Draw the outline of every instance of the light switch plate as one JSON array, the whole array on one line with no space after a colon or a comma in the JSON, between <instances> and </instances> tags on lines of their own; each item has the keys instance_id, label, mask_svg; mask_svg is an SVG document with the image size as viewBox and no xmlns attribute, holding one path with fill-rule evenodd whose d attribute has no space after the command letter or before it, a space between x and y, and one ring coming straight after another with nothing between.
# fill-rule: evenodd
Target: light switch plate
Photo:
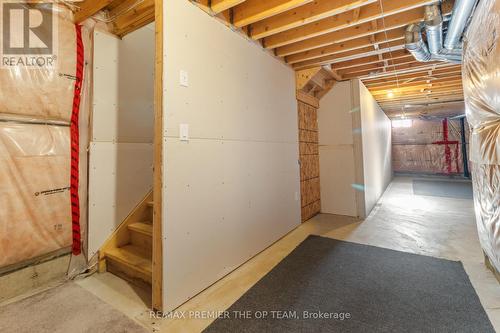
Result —
<instances>
[{"instance_id":1,"label":"light switch plate","mask_svg":"<svg viewBox=\"0 0 500 333\"><path fill-rule=\"evenodd\" d=\"M180 70L180 85L184 87L188 87L189 85L189 81L188 72L184 70Z\"/></svg>"},{"instance_id":2,"label":"light switch plate","mask_svg":"<svg viewBox=\"0 0 500 333\"><path fill-rule=\"evenodd\" d=\"M189 141L189 125L187 124L179 124L179 135L180 141Z\"/></svg>"}]
</instances>

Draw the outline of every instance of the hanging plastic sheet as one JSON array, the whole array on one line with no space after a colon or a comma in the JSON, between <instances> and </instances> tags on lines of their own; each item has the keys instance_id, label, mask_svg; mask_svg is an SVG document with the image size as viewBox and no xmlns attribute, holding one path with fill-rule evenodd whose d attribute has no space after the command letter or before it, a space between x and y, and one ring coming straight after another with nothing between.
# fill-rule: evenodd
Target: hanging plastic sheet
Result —
<instances>
[{"instance_id":1,"label":"hanging plastic sheet","mask_svg":"<svg viewBox=\"0 0 500 333\"><path fill-rule=\"evenodd\" d=\"M500 0L481 0L476 9L465 37L463 67L463 80L467 119L472 128L471 139L470 157L472 162L474 198L479 237L483 250L497 270L500 271L500 34Z\"/></svg>"},{"instance_id":2,"label":"hanging plastic sheet","mask_svg":"<svg viewBox=\"0 0 500 333\"><path fill-rule=\"evenodd\" d=\"M39 256L71 245L72 241L71 228L69 182L69 127L32 124L17 124L0 122L0 267L6 266Z\"/></svg>"},{"instance_id":3,"label":"hanging plastic sheet","mask_svg":"<svg viewBox=\"0 0 500 333\"><path fill-rule=\"evenodd\" d=\"M396 172L404 172L434 174L461 174L463 171L463 163L461 137L460 125L459 120L429 119L411 119L411 127L393 127L392 132L392 148L393 170Z\"/></svg>"},{"instance_id":4,"label":"hanging plastic sheet","mask_svg":"<svg viewBox=\"0 0 500 333\"><path fill-rule=\"evenodd\" d=\"M422 144L418 145L392 145L393 170L396 172L405 172L429 174L438 174L461 173L463 172L463 165L461 152L461 148L455 144L450 146L450 156L448 161L446 157L446 150L444 145L428 144Z\"/></svg>"}]
</instances>

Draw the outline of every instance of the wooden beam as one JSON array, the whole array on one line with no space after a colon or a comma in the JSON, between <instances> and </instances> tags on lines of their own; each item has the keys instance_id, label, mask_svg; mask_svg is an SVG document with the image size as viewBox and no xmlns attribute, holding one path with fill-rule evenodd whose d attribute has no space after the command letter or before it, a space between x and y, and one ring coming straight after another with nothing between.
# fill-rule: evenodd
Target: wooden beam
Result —
<instances>
[{"instance_id":1,"label":"wooden beam","mask_svg":"<svg viewBox=\"0 0 500 333\"><path fill-rule=\"evenodd\" d=\"M147 25L155 21L155 16L154 9L149 10L146 14L139 17L135 20L130 22L130 23L123 28L119 29L114 28L113 32L120 37L124 37L126 35Z\"/></svg>"},{"instance_id":2,"label":"wooden beam","mask_svg":"<svg viewBox=\"0 0 500 333\"><path fill-rule=\"evenodd\" d=\"M374 30L371 23L365 23L316 37L279 47L276 50L276 55L281 56L285 56L309 50L311 50L350 40L365 36L369 36L377 33L402 27L404 27L408 24L414 22L420 22L423 18L423 8L417 8L417 9L407 12L406 15L395 15L385 18L385 25L381 22L376 25L380 28ZM266 41L265 47L269 47Z\"/></svg>"},{"instance_id":3,"label":"wooden beam","mask_svg":"<svg viewBox=\"0 0 500 333\"><path fill-rule=\"evenodd\" d=\"M246 0L211 0L211 10L216 14L218 14L235 6L244 2Z\"/></svg>"},{"instance_id":4,"label":"wooden beam","mask_svg":"<svg viewBox=\"0 0 500 333\"><path fill-rule=\"evenodd\" d=\"M74 17L75 23L79 24L100 11L113 2L115 0L84 0L86 1L74 3L79 9L75 12Z\"/></svg>"},{"instance_id":5,"label":"wooden beam","mask_svg":"<svg viewBox=\"0 0 500 333\"><path fill-rule=\"evenodd\" d=\"M447 102L454 102L463 101L464 99L463 95L440 95L432 97L415 97L407 98L401 101L398 101L394 103L378 102L379 105L383 108L400 108L407 104L418 104L431 103L442 102L440 103Z\"/></svg>"},{"instance_id":6,"label":"wooden beam","mask_svg":"<svg viewBox=\"0 0 500 333\"><path fill-rule=\"evenodd\" d=\"M360 66L383 62L383 61L387 60L392 60L402 58L406 58L412 55L405 49L401 49L396 51L390 51L380 52L375 55L368 56L340 62L335 62L334 65L337 70L342 70Z\"/></svg>"},{"instance_id":7,"label":"wooden beam","mask_svg":"<svg viewBox=\"0 0 500 333\"><path fill-rule=\"evenodd\" d=\"M378 102L385 103L397 103L406 101L412 99L426 98L430 98L440 96L462 96L463 92L461 89L451 88L441 88L443 89L438 89L428 92L427 91L419 92L421 91L409 92L396 96L395 94L393 97L388 97L387 94L381 95L376 98Z\"/></svg>"},{"instance_id":8,"label":"wooden beam","mask_svg":"<svg viewBox=\"0 0 500 333\"><path fill-rule=\"evenodd\" d=\"M294 8L304 5L313 1L314 0L268 0L264 1L260 0L248 0L233 8L233 25L239 28L273 16Z\"/></svg>"},{"instance_id":9,"label":"wooden beam","mask_svg":"<svg viewBox=\"0 0 500 333\"><path fill-rule=\"evenodd\" d=\"M354 9L359 9L359 7L378 1L379 0L338 0L334 1L328 0L318 0L300 7L294 10L290 10L270 18L254 23L252 26L251 38L256 39L260 39L281 32L336 15Z\"/></svg>"},{"instance_id":10,"label":"wooden beam","mask_svg":"<svg viewBox=\"0 0 500 333\"><path fill-rule=\"evenodd\" d=\"M410 93L424 92L429 91L441 91L441 89L446 89L454 91L458 91L462 92L463 85L461 81L456 82L452 82L432 85L433 86L425 85L420 85L405 87L398 87L394 86L389 89L375 90L370 90L371 94L376 98L382 97L387 95L390 90L396 98L399 95L405 96Z\"/></svg>"},{"instance_id":11,"label":"wooden beam","mask_svg":"<svg viewBox=\"0 0 500 333\"><path fill-rule=\"evenodd\" d=\"M396 82L400 82L400 84L405 84L405 82L410 82L410 84L413 82L424 81L429 80L429 74L425 71L421 72L399 75L396 77L394 76L378 80L370 81L363 81L364 85L368 88L382 86L389 84L392 84ZM438 74L434 74L431 76L437 79L437 80L449 78L461 77L461 70L455 70L457 71L445 72Z\"/></svg>"},{"instance_id":12,"label":"wooden beam","mask_svg":"<svg viewBox=\"0 0 500 333\"><path fill-rule=\"evenodd\" d=\"M159 311L163 311L163 233L162 229L163 217L162 203L163 193L163 92L163 0L155 0L155 71L154 80L155 84L154 89L154 150L153 173L153 195L155 203L153 207L153 242L152 265L152 308Z\"/></svg>"},{"instance_id":13,"label":"wooden beam","mask_svg":"<svg viewBox=\"0 0 500 333\"><path fill-rule=\"evenodd\" d=\"M363 81L369 79L376 79L390 77L394 77L395 75L399 75L409 73L417 72L425 70L434 70L438 68L448 67L450 65L446 63L434 62L424 63L416 62L416 63L396 69L392 69L385 72L378 72L375 70L370 70L363 73L358 73L355 75L348 77L349 79L354 78L359 78ZM459 67L461 65L455 65Z\"/></svg>"},{"instance_id":14,"label":"wooden beam","mask_svg":"<svg viewBox=\"0 0 500 333\"><path fill-rule=\"evenodd\" d=\"M362 49L370 46L373 51L372 41L370 37L364 36L357 38L345 42L337 43L324 47L294 54L286 57L285 59L287 63L293 64L317 58L321 58L323 59L327 56L351 50ZM404 32L405 28L398 28L384 32L377 33L373 35L376 43L379 44L386 42L390 42L398 40L400 41L404 39ZM363 53L367 51L359 51ZM331 59L335 59L335 57L331 57Z\"/></svg>"},{"instance_id":15,"label":"wooden beam","mask_svg":"<svg viewBox=\"0 0 500 333\"><path fill-rule=\"evenodd\" d=\"M433 69L424 69L416 71L409 73L402 73L397 76L393 74L389 77L379 78L365 78L361 81L368 87L371 85L382 84L389 82L394 82L398 80L402 82L403 80L417 78L431 75L432 76L439 77L443 76L461 74L461 69L459 65L456 65L452 67L443 67L432 70Z\"/></svg>"},{"instance_id":16,"label":"wooden beam","mask_svg":"<svg viewBox=\"0 0 500 333\"><path fill-rule=\"evenodd\" d=\"M360 13L361 11L361 7L359 7L355 8L352 12L352 21L353 23L357 23L359 20Z\"/></svg>"},{"instance_id":17,"label":"wooden beam","mask_svg":"<svg viewBox=\"0 0 500 333\"><path fill-rule=\"evenodd\" d=\"M376 50L371 46L360 49L351 50L349 51L314 59L313 59L298 63L292 65L294 69L299 69L308 68L312 66L335 64L338 62L346 61L346 59L354 59L376 55L377 55L391 51L396 52L404 49L404 44L400 41L390 41L392 42L379 44L380 48L379 50Z\"/></svg>"},{"instance_id":18,"label":"wooden beam","mask_svg":"<svg viewBox=\"0 0 500 333\"><path fill-rule=\"evenodd\" d=\"M394 87L409 87L423 85L439 85L443 83L456 82L462 82L462 78L461 75L446 77L434 80L427 79L423 78L417 79L408 83L401 83L405 81L401 79L399 83L395 81L389 82L382 85L368 86L364 85L371 91L377 91L381 90L394 89Z\"/></svg>"},{"instance_id":19,"label":"wooden beam","mask_svg":"<svg viewBox=\"0 0 500 333\"><path fill-rule=\"evenodd\" d=\"M124 30L130 32L130 27L135 28L143 26L146 24L154 21L155 13L155 0L144 0L136 6L130 10L115 18L112 24L114 32L118 35L122 35Z\"/></svg>"},{"instance_id":20,"label":"wooden beam","mask_svg":"<svg viewBox=\"0 0 500 333\"><path fill-rule=\"evenodd\" d=\"M332 66L321 66L326 70L327 70L336 81L342 81L343 79Z\"/></svg>"},{"instance_id":21,"label":"wooden beam","mask_svg":"<svg viewBox=\"0 0 500 333\"><path fill-rule=\"evenodd\" d=\"M352 13L343 13L336 16L334 20L330 19L325 19L296 28L285 31L265 38L264 43L267 48L274 48L305 40L364 23L368 23L371 21L386 17L396 16L400 17L401 21L410 20L405 18L406 12L415 9L419 9L420 19L423 20L423 6L437 0L385 0L383 3L383 12L379 2L373 3L363 7L359 17L356 21L352 20Z\"/></svg>"},{"instance_id":22,"label":"wooden beam","mask_svg":"<svg viewBox=\"0 0 500 333\"><path fill-rule=\"evenodd\" d=\"M317 98L307 94L301 91L297 91L296 94L296 96L297 100L298 100L312 106L316 108L319 108L319 101Z\"/></svg>"},{"instance_id":23,"label":"wooden beam","mask_svg":"<svg viewBox=\"0 0 500 333\"><path fill-rule=\"evenodd\" d=\"M296 89L299 90L303 89L309 82L321 69L320 67L315 67L317 68L313 68L301 71L297 71L295 74L296 80Z\"/></svg>"},{"instance_id":24,"label":"wooden beam","mask_svg":"<svg viewBox=\"0 0 500 333\"><path fill-rule=\"evenodd\" d=\"M387 67L390 68L408 64L423 64L417 61L412 55L406 55L406 56L396 59L388 61L388 65L385 64L385 61L380 61L376 63L370 64L362 64L358 66L349 68L341 70L337 72L344 77L351 76L356 73L363 73L367 71L381 70Z\"/></svg>"}]
</instances>

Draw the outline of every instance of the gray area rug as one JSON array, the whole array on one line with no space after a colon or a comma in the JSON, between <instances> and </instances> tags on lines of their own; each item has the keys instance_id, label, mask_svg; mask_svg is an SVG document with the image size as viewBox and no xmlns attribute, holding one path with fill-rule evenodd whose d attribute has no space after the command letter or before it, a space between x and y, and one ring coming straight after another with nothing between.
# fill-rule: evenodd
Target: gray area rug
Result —
<instances>
[{"instance_id":1,"label":"gray area rug","mask_svg":"<svg viewBox=\"0 0 500 333\"><path fill-rule=\"evenodd\" d=\"M469 181L443 180L421 179L413 179L413 193L417 195L431 196L446 197L464 199L473 199L472 183Z\"/></svg>"},{"instance_id":2,"label":"gray area rug","mask_svg":"<svg viewBox=\"0 0 500 333\"><path fill-rule=\"evenodd\" d=\"M141 333L147 332L147 330L126 316L81 287L70 282L63 285L10 304L0 307L0 332L18 333L31 332L43 333L47 332L68 333L93 332L122 333L126 332Z\"/></svg>"},{"instance_id":3,"label":"gray area rug","mask_svg":"<svg viewBox=\"0 0 500 333\"><path fill-rule=\"evenodd\" d=\"M206 333L219 332L382 332L495 332L461 263L452 261L330 239L311 235L228 309L227 318L219 318L206 329ZM319 317L305 319L307 315Z\"/></svg>"}]
</instances>

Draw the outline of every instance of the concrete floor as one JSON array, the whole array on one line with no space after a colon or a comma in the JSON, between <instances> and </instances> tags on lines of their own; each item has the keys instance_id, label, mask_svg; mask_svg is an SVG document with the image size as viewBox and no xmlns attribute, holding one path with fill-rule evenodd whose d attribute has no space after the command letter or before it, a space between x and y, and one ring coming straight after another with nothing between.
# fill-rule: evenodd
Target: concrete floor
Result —
<instances>
[{"instance_id":1,"label":"concrete floor","mask_svg":"<svg viewBox=\"0 0 500 333\"><path fill-rule=\"evenodd\" d=\"M177 311L210 311L225 310L309 235L314 234L344 240L414 253L462 261L466 270L495 329L500 332L500 286L490 271L484 266L482 251L478 242L472 200L441 197L413 195L411 177L396 177L380 201L367 219L361 223L350 217L321 214L303 224L270 247L180 307ZM148 293L132 287L122 280L108 273L99 274L77 281L79 285L86 289L154 332L199 332L209 325L213 319L161 319L151 318L148 309L150 298Z\"/></svg>"}]
</instances>

